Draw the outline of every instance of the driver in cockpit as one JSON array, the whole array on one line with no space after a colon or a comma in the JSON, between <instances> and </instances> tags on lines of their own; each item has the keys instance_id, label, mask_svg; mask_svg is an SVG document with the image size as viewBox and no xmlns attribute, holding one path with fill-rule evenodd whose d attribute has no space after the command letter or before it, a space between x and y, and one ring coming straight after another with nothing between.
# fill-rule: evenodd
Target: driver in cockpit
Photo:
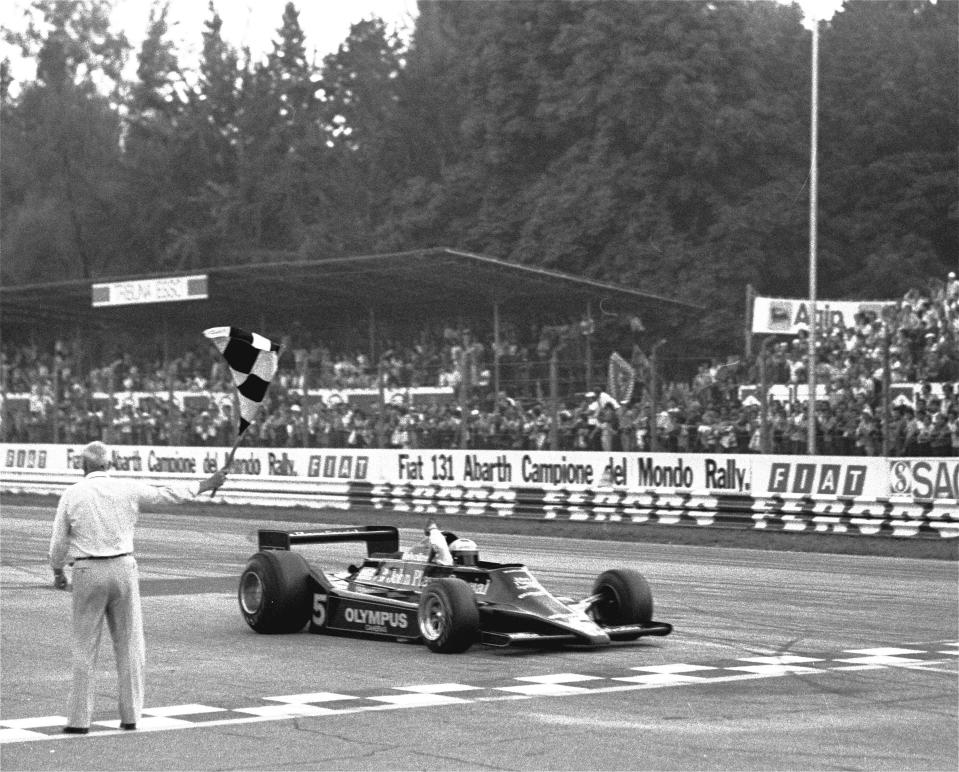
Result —
<instances>
[{"instance_id":1,"label":"driver in cockpit","mask_svg":"<svg viewBox=\"0 0 959 772\"><path fill-rule=\"evenodd\" d=\"M430 519L423 530L427 537L403 554L403 560L420 560L448 566L452 566L454 561L445 537L434 520Z\"/></svg>"},{"instance_id":2,"label":"driver in cockpit","mask_svg":"<svg viewBox=\"0 0 959 772\"><path fill-rule=\"evenodd\" d=\"M427 537L402 555L404 559L431 562L438 565L451 566L456 565L472 567L478 566L478 549L476 544L473 540L466 538L456 538L448 544L446 535L441 531L434 519L429 519L424 530Z\"/></svg>"}]
</instances>

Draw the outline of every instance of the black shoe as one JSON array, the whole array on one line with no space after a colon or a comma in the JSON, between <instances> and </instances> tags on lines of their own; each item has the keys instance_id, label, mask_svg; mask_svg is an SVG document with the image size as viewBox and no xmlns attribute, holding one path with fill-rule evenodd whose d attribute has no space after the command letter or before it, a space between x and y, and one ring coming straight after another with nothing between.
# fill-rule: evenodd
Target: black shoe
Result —
<instances>
[{"instance_id":1,"label":"black shoe","mask_svg":"<svg viewBox=\"0 0 959 772\"><path fill-rule=\"evenodd\" d=\"M62 731L63 733L68 734L77 734L81 735L89 733L89 728L83 727L65 726Z\"/></svg>"},{"instance_id":2,"label":"black shoe","mask_svg":"<svg viewBox=\"0 0 959 772\"><path fill-rule=\"evenodd\" d=\"M136 730L137 726L135 722L130 723L121 723L119 727L123 730Z\"/></svg>"}]
</instances>

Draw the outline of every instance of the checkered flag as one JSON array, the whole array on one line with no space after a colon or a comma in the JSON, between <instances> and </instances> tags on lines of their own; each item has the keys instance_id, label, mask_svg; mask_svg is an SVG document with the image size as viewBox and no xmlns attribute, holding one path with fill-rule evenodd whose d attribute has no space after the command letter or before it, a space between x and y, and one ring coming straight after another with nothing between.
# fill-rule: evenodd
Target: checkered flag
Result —
<instances>
[{"instance_id":1,"label":"checkered flag","mask_svg":"<svg viewBox=\"0 0 959 772\"><path fill-rule=\"evenodd\" d=\"M255 416L277 369L280 346L261 335L233 327L215 327L204 330L204 336L211 340L224 357L231 371L237 392L239 418L238 437L248 428Z\"/></svg>"}]
</instances>

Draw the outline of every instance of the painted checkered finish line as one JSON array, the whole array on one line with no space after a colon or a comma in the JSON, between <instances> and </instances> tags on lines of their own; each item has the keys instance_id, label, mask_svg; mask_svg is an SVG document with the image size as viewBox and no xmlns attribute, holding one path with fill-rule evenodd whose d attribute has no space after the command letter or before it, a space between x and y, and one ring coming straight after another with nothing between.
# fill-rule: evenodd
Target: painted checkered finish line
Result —
<instances>
[{"instance_id":1,"label":"painted checkered finish line","mask_svg":"<svg viewBox=\"0 0 959 772\"><path fill-rule=\"evenodd\" d=\"M623 521L664 525L717 526L760 530L906 537L949 538L959 537L959 507L935 502L896 502L890 499L865 500L841 497L828 501L807 496L755 496L739 493L719 494L636 492L558 489L549 491L537 488L459 487L452 486L376 484L352 482L345 494L350 505L429 514L454 514L587 521Z\"/></svg>"},{"instance_id":2,"label":"painted checkered finish line","mask_svg":"<svg viewBox=\"0 0 959 772\"><path fill-rule=\"evenodd\" d=\"M693 663L675 663L651 666L638 665L613 673L559 673L522 677L484 683L441 683L409 685L347 693L324 691L320 683L313 690L295 694L264 696L256 704L220 705L193 703L145 708L137 731L179 730L376 711L595 694L690 686L710 687L719 684L788 676L817 676L896 668L956 675L959 662L959 641L944 641L917 645L846 649L839 652L795 652ZM0 744L50 740L81 740L111 734L123 734L116 719L94 720L89 735L67 735L60 732L67 719L62 715L0 719Z\"/></svg>"}]
</instances>

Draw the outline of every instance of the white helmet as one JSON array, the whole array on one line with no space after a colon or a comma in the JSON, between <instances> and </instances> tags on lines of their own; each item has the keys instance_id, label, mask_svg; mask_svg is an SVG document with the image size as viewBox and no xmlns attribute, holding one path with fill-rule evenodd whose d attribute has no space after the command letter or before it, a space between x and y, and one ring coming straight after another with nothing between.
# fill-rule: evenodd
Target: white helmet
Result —
<instances>
[{"instance_id":1,"label":"white helmet","mask_svg":"<svg viewBox=\"0 0 959 772\"><path fill-rule=\"evenodd\" d=\"M466 538L457 538L450 546L450 550L455 564L466 566L476 566L478 563L478 549L475 542Z\"/></svg>"}]
</instances>

